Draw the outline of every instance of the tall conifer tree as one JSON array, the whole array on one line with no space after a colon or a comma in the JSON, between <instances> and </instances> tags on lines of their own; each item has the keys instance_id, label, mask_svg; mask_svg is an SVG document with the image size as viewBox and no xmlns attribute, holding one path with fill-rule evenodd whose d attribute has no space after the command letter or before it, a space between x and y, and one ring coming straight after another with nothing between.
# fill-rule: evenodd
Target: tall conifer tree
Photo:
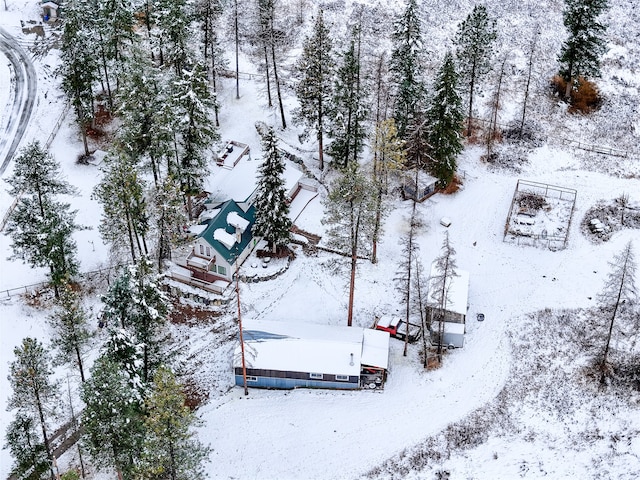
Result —
<instances>
[{"instance_id":1,"label":"tall conifer tree","mask_svg":"<svg viewBox=\"0 0 640 480\"><path fill-rule=\"evenodd\" d=\"M277 140L273 127L269 127L262 137L263 162L259 169L259 176L256 196L255 200L256 218L253 228L253 234L262 238L267 241L274 254L278 247L285 245L289 240L292 223L288 215L289 209L283 176L285 167L282 155L277 147Z\"/></svg>"},{"instance_id":2,"label":"tall conifer tree","mask_svg":"<svg viewBox=\"0 0 640 480\"><path fill-rule=\"evenodd\" d=\"M177 127L178 141L181 147L179 154L180 159L178 168L179 176L185 197L186 195L189 218L193 217L191 201L193 195L201 192L204 179L209 172L207 162L206 151L215 141L219 140L219 135L216 129L211 123L210 117L214 109L215 99L210 93L205 68L200 64L195 64L192 68L183 70L181 76L174 84L174 91L172 103L179 113L179 123Z\"/></svg>"},{"instance_id":3,"label":"tall conifer tree","mask_svg":"<svg viewBox=\"0 0 640 480\"><path fill-rule=\"evenodd\" d=\"M91 29L91 18L92 12L88 3L82 0L65 5L65 18L60 49L62 62L58 72L62 78L62 88L74 110L81 133L86 157L90 154L87 135L87 129L93 124L95 116L93 101L93 84L99 77L99 66L95 53L95 34Z\"/></svg>"},{"instance_id":4,"label":"tall conifer tree","mask_svg":"<svg viewBox=\"0 0 640 480\"><path fill-rule=\"evenodd\" d=\"M103 214L99 229L101 236L107 243L111 244L111 248L114 253L119 253L128 247L133 261L148 253L146 241L149 230L149 215L145 196L146 184L136 168L132 160L126 152L120 149L107 157L106 168L101 182L95 187L93 195L103 206Z\"/></svg>"},{"instance_id":5,"label":"tall conifer tree","mask_svg":"<svg viewBox=\"0 0 640 480\"><path fill-rule=\"evenodd\" d=\"M375 224L376 209L375 204L375 189L368 178L360 172L358 165L351 163L347 167L342 175L332 184L328 199L325 204L326 212L323 222L328 225L329 245L346 252L350 259L350 280L347 325L352 326L357 263L359 256L368 253Z\"/></svg>"},{"instance_id":6,"label":"tall conifer tree","mask_svg":"<svg viewBox=\"0 0 640 480\"><path fill-rule=\"evenodd\" d=\"M458 76L456 72L452 54L448 51L443 63L436 77L434 88L436 93L431 100L426 115L428 126L427 141L430 147L430 153L432 158L431 171L440 181L443 187L452 181L457 165L456 157L463 149L461 138L461 131L464 118L461 99L457 91Z\"/></svg>"},{"instance_id":7,"label":"tall conifer tree","mask_svg":"<svg viewBox=\"0 0 640 480\"><path fill-rule=\"evenodd\" d=\"M84 358L91 336L88 326L87 313L81 303L79 294L72 289L70 285L65 285L61 293L58 307L49 318L49 323L55 332L51 342L58 351L57 360L59 364L72 364L78 368L82 382L85 382L84 363Z\"/></svg>"},{"instance_id":8,"label":"tall conifer tree","mask_svg":"<svg viewBox=\"0 0 640 480\"><path fill-rule=\"evenodd\" d=\"M563 22L568 32L569 36L563 44L558 58L560 65L560 74L567 83L567 97L569 96L572 86L580 76L600 76L600 60L605 50L605 41L603 36L607 28L597 19L607 7L607 0L565 0L565 8L563 14Z\"/></svg>"},{"instance_id":9,"label":"tall conifer tree","mask_svg":"<svg viewBox=\"0 0 640 480\"><path fill-rule=\"evenodd\" d=\"M324 168L323 138L325 131L325 118L330 108L330 102L332 97L333 79L335 64L333 57L333 47L329 29L324 22L322 9L320 10L316 19L312 34L304 39L302 55L296 64L296 68L301 75L301 79L296 86L296 93L300 106L293 114L310 129L315 130L318 143L318 153L320 169Z\"/></svg>"},{"instance_id":10,"label":"tall conifer tree","mask_svg":"<svg viewBox=\"0 0 640 480\"><path fill-rule=\"evenodd\" d=\"M493 44L497 37L496 24L495 20L489 16L485 5L476 5L470 15L459 25L455 40L457 47L458 71L465 89L468 93L468 117L467 136L471 136L471 130L474 94L479 81L491 68L490 62L493 51Z\"/></svg>"},{"instance_id":11,"label":"tall conifer tree","mask_svg":"<svg viewBox=\"0 0 640 480\"><path fill-rule=\"evenodd\" d=\"M418 9L416 0L407 0L407 5L402 15L394 22L394 30L392 34L393 48L390 61L391 80L395 90L395 104L393 116L398 130L398 134L401 139L406 139L408 125L414 120L417 111L422 108L424 100L424 86L420 78L422 42L420 20L418 16Z\"/></svg>"},{"instance_id":12,"label":"tall conifer tree","mask_svg":"<svg viewBox=\"0 0 640 480\"><path fill-rule=\"evenodd\" d=\"M27 478L31 480L41 479L50 477L50 464L44 444L37 432L37 424L32 417L19 411L8 426L5 438L11 455L15 462L12 467L11 474L18 478Z\"/></svg>"},{"instance_id":13,"label":"tall conifer tree","mask_svg":"<svg viewBox=\"0 0 640 480\"><path fill-rule=\"evenodd\" d=\"M145 420L144 454L138 468L139 478L147 480L200 480L206 477L203 467L204 460L206 461L209 450L200 443L196 437L193 427L197 425L198 420L185 403L185 396L173 373L167 367L162 367L155 373L152 391L144 403L148 414Z\"/></svg>"},{"instance_id":14,"label":"tall conifer tree","mask_svg":"<svg viewBox=\"0 0 640 480\"><path fill-rule=\"evenodd\" d=\"M52 361L42 342L30 337L23 339L22 345L14 349L15 360L10 364L10 372L8 378L12 391L7 404L9 410L17 410L18 414L22 414L23 418L27 417L38 423L41 430L43 443L50 466L51 479L54 477L52 464L53 460L49 437L47 421L52 411L57 394L57 385L52 379Z\"/></svg>"},{"instance_id":15,"label":"tall conifer tree","mask_svg":"<svg viewBox=\"0 0 640 480\"><path fill-rule=\"evenodd\" d=\"M56 200L56 195L75 193L75 189L61 177L59 164L42 148L37 141L26 146L17 158L13 175L7 181L11 185L10 194L19 197L17 205L10 217L7 226L7 232L12 240L12 247L15 256L19 256L34 267L49 267L50 279L57 296L58 286L77 273L76 244L72 237L73 233L81 228L75 221L75 211L70 211L70 205Z\"/></svg>"},{"instance_id":16,"label":"tall conifer tree","mask_svg":"<svg viewBox=\"0 0 640 480\"><path fill-rule=\"evenodd\" d=\"M106 295L102 298L104 305L104 319L109 323L127 330L132 334L136 342L143 345L142 372L142 381L146 383L150 382L154 371L163 360L161 351L159 334L166 320L170 307L169 299L161 289L160 285L161 277L152 271L152 262L143 256L135 265L128 266L122 270L120 276L112 285Z\"/></svg>"},{"instance_id":17,"label":"tall conifer tree","mask_svg":"<svg viewBox=\"0 0 640 480\"><path fill-rule=\"evenodd\" d=\"M352 164L357 164L364 145L366 134L364 126L368 113L363 86L363 81L361 69L361 27L357 25L352 28L349 46L342 55L342 61L337 71L334 89L332 119L330 132L333 142L330 147L330 152L334 159L335 164L340 168L344 168Z\"/></svg>"},{"instance_id":18,"label":"tall conifer tree","mask_svg":"<svg viewBox=\"0 0 640 480\"><path fill-rule=\"evenodd\" d=\"M131 385L129 377L118 364L103 355L97 359L92 368L90 378L83 384L82 399L85 405L82 416L83 438L86 447L96 466L100 468L115 468L120 479L134 479L134 469L141 456L144 428L143 405L138 393Z\"/></svg>"}]
</instances>

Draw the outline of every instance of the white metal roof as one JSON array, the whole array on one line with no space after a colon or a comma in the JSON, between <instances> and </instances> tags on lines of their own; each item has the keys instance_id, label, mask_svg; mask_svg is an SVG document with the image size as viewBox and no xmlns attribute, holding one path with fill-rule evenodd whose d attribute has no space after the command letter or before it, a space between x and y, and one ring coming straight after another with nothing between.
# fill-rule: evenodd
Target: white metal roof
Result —
<instances>
[{"instance_id":1,"label":"white metal roof","mask_svg":"<svg viewBox=\"0 0 640 480\"><path fill-rule=\"evenodd\" d=\"M243 325L246 364L248 368L346 375L359 375L363 358L367 360L367 365L387 368L389 336L386 332L376 332L358 327L333 326L313 324L250 320L244 320ZM238 345L234 357L234 366L240 366L240 345Z\"/></svg>"},{"instance_id":2,"label":"white metal roof","mask_svg":"<svg viewBox=\"0 0 640 480\"><path fill-rule=\"evenodd\" d=\"M465 315L467 311L469 280L469 274L467 271L456 269L457 276L452 277L447 281L448 299L446 309L448 311ZM438 292L435 291L434 285L434 277L439 274L435 260L431 266L431 271L428 283L428 297L427 301L430 306L438 302Z\"/></svg>"},{"instance_id":3,"label":"white metal roof","mask_svg":"<svg viewBox=\"0 0 640 480\"><path fill-rule=\"evenodd\" d=\"M370 329L363 329L364 338L363 343L361 362L364 365L388 369L389 347L389 340L390 336L388 332Z\"/></svg>"}]
</instances>

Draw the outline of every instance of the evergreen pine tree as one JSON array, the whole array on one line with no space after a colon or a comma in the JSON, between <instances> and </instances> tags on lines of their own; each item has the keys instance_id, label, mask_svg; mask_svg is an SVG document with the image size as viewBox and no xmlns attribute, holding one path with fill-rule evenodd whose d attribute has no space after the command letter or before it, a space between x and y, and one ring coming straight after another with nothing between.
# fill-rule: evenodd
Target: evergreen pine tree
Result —
<instances>
[{"instance_id":1,"label":"evergreen pine tree","mask_svg":"<svg viewBox=\"0 0 640 480\"><path fill-rule=\"evenodd\" d=\"M193 15L193 5L185 0L153 0L151 20L153 24L152 35L154 50L159 52L159 59L161 66L172 67L176 75L180 75L183 69L187 68L190 62L191 50L189 46L190 32L190 26Z\"/></svg>"},{"instance_id":2,"label":"evergreen pine tree","mask_svg":"<svg viewBox=\"0 0 640 480\"><path fill-rule=\"evenodd\" d=\"M607 7L607 0L565 0L565 8L563 14L563 22L568 31L569 37L563 44L558 59L560 66L560 74L567 83L567 97L569 96L572 86L580 76L600 76L600 60L605 50L605 41L603 37L607 27L599 21L599 17Z\"/></svg>"},{"instance_id":3,"label":"evergreen pine tree","mask_svg":"<svg viewBox=\"0 0 640 480\"><path fill-rule=\"evenodd\" d=\"M73 107L77 122L81 132L86 157L90 155L87 136L87 129L94 123L93 84L99 77L99 67L95 54L95 37L90 28L90 17L92 13L87 2L80 0L65 5L65 18L60 49L61 53L61 65L58 71L62 78L62 87L70 103Z\"/></svg>"},{"instance_id":4,"label":"evergreen pine tree","mask_svg":"<svg viewBox=\"0 0 640 480\"><path fill-rule=\"evenodd\" d=\"M304 39L303 52L296 65L296 69L302 77L296 86L296 93L300 106L293 114L310 129L315 130L318 143L318 153L320 169L324 169L323 148L323 138L325 130L325 118L327 114L332 96L333 76L335 65L333 58L333 47L329 28L325 25L322 10L320 10L316 19L312 34Z\"/></svg>"},{"instance_id":5,"label":"evergreen pine tree","mask_svg":"<svg viewBox=\"0 0 640 480\"><path fill-rule=\"evenodd\" d=\"M173 176L169 176L164 179L155 192L154 198L155 202L155 208L156 228L158 235L157 255L158 261L158 271L162 271L163 260L171 260L171 251L181 237L182 233L181 227L186 223L186 218L184 207L180 193L180 186Z\"/></svg>"},{"instance_id":6,"label":"evergreen pine tree","mask_svg":"<svg viewBox=\"0 0 640 480\"><path fill-rule=\"evenodd\" d=\"M146 241L150 226L145 195L146 185L135 167L131 158L123 150L117 150L106 158L106 167L102 180L94 189L93 196L102 204L103 212L99 230L101 235L105 242L110 244L113 253L117 254L124 250L128 247L132 260L136 261L140 256L148 253Z\"/></svg>"},{"instance_id":7,"label":"evergreen pine tree","mask_svg":"<svg viewBox=\"0 0 640 480\"><path fill-rule=\"evenodd\" d=\"M61 178L60 164L41 146L39 142L35 141L23 148L15 159L15 165L13 174L7 181L11 187L9 194L15 197L21 195L34 197L38 203L47 197L51 198L56 195L70 195L75 193L75 189L65 180Z\"/></svg>"},{"instance_id":8,"label":"evergreen pine tree","mask_svg":"<svg viewBox=\"0 0 640 480\"><path fill-rule=\"evenodd\" d=\"M160 159L164 153L159 151L158 144L162 145L162 150L171 152L170 142L171 137L166 134L168 125L157 125L163 117L157 114L163 101L158 69L154 66L146 54L139 48L133 45L127 58L122 61L121 87L118 91L118 113L122 123L117 132L117 142L119 149L125 152L127 157L137 164L143 159L148 159L148 164L153 174L155 186L159 184L161 176L160 167Z\"/></svg>"},{"instance_id":9,"label":"evergreen pine tree","mask_svg":"<svg viewBox=\"0 0 640 480\"><path fill-rule=\"evenodd\" d=\"M227 69L228 61L226 60L220 38L219 31L221 27L220 20L224 11L223 0L199 0L196 7L196 14L202 23L201 31L203 51L202 51L204 60L209 59L208 68L210 75L213 95L217 97L218 85L218 78L222 71ZM220 126L219 119L219 106L217 101L214 108L216 126Z\"/></svg>"},{"instance_id":10,"label":"evergreen pine tree","mask_svg":"<svg viewBox=\"0 0 640 480\"><path fill-rule=\"evenodd\" d=\"M257 0L257 5L259 13L259 20L261 28L260 35L265 45L265 59L268 66L269 62L268 57L270 57L270 66L274 79L278 101L278 105L283 129L287 127L284 109L280 82L279 77L279 65L277 60L276 51L280 51L284 50L283 42L278 42L277 35L285 30L284 28L280 29L280 33L276 31L276 0Z\"/></svg>"},{"instance_id":11,"label":"evergreen pine tree","mask_svg":"<svg viewBox=\"0 0 640 480\"><path fill-rule=\"evenodd\" d=\"M141 380L146 384L151 380L154 370L163 360L161 351L159 334L165 323L170 307L169 299L161 289L160 276L152 271L152 262L146 258L142 258L136 264L125 267L102 300L104 305L103 317L107 324L116 324L131 333L137 344L143 344Z\"/></svg>"},{"instance_id":12,"label":"evergreen pine tree","mask_svg":"<svg viewBox=\"0 0 640 480\"><path fill-rule=\"evenodd\" d=\"M459 25L455 40L457 47L458 71L464 87L468 92L468 117L467 136L471 136L471 126L473 111L473 100L478 81L490 70L490 60L493 53L493 44L497 37L496 24L495 20L490 18L484 5L476 5L470 15Z\"/></svg>"},{"instance_id":13,"label":"evergreen pine tree","mask_svg":"<svg viewBox=\"0 0 640 480\"><path fill-rule=\"evenodd\" d=\"M185 404L185 396L173 373L167 367L161 367L154 376L153 389L146 400L145 405L148 415L145 421L145 430L144 453L138 469L139 478L146 480L164 479L181 480L192 480L204 479L206 475L203 469L203 462L207 460L209 450L198 441L192 428L198 424L196 417Z\"/></svg>"},{"instance_id":14,"label":"evergreen pine tree","mask_svg":"<svg viewBox=\"0 0 640 480\"><path fill-rule=\"evenodd\" d=\"M361 76L361 59L360 52L361 34L359 25L352 28L349 46L342 56L342 61L337 71L332 106L330 136L334 139L329 150L337 167L344 168L352 163L357 165L359 156L362 151L366 134L364 123L368 114L363 87L363 80Z\"/></svg>"},{"instance_id":15,"label":"evergreen pine tree","mask_svg":"<svg viewBox=\"0 0 640 480\"><path fill-rule=\"evenodd\" d=\"M321 221L328 225L329 245L347 253L350 259L350 281L347 325L352 326L356 271L358 257L368 253L375 223L375 188L372 187L370 179L364 176L355 164L350 164L339 178L334 182L325 205L325 218Z\"/></svg>"},{"instance_id":16,"label":"evergreen pine tree","mask_svg":"<svg viewBox=\"0 0 640 480\"><path fill-rule=\"evenodd\" d=\"M424 102L424 87L420 78L422 41L420 21L418 15L418 9L416 0L407 0L407 4L403 13L394 23L394 30L392 34L393 47L390 62L391 79L395 92L395 104L393 116L398 130L398 134L401 139L406 139L407 127L415 118L417 111L421 109Z\"/></svg>"},{"instance_id":17,"label":"evergreen pine tree","mask_svg":"<svg viewBox=\"0 0 640 480\"><path fill-rule=\"evenodd\" d=\"M37 141L24 148L17 158L13 175L7 180L11 187L10 194L19 197L17 205L10 217L7 226L7 232L11 238L14 256L19 256L34 267L48 267L51 281L57 294L59 285L77 273L76 246L71 234L82 228L75 223L75 211L71 211L69 205L55 200L55 195L76 193L73 187L61 178L59 164L41 148Z\"/></svg>"},{"instance_id":18,"label":"evergreen pine tree","mask_svg":"<svg viewBox=\"0 0 640 480\"><path fill-rule=\"evenodd\" d=\"M57 385L52 379L52 362L48 353L41 342L33 338L28 337L23 339L21 346L14 348L15 359L10 365L9 383L12 389L12 393L7 403L7 410L17 410L22 419L29 418L38 423L42 434L42 440L53 478L52 461L53 461L49 439L47 420L53 410L55 400L57 396Z\"/></svg>"},{"instance_id":19,"label":"evergreen pine tree","mask_svg":"<svg viewBox=\"0 0 640 480\"><path fill-rule=\"evenodd\" d=\"M113 98L112 85L118 85L120 80L120 62L127 54L128 47L138 40L135 29L136 20L134 16L136 8L130 0L112 0L93 4L93 19L92 26L98 37L97 48L102 66L103 74L103 85L106 84L106 90L109 106L113 108ZM111 79L115 77L115 82Z\"/></svg>"},{"instance_id":20,"label":"evergreen pine tree","mask_svg":"<svg viewBox=\"0 0 640 480\"><path fill-rule=\"evenodd\" d=\"M88 324L88 315L81 303L79 294L68 284L63 287L60 296L58 306L54 312L49 318L49 323L54 332L52 339L52 346L58 350L57 360L59 364L72 364L78 368L82 382L85 382L84 363L84 356L92 337Z\"/></svg>"},{"instance_id":21,"label":"evergreen pine tree","mask_svg":"<svg viewBox=\"0 0 640 480\"><path fill-rule=\"evenodd\" d=\"M279 246L285 246L289 240L292 223L288 215L289 209L283 175L286 168L281 154L277 147L277 140L273 127L269 127L262 137L263 162L259 168L258 186L254 203L256 211L255 215L256 219L252 231L255 236L261 237L268 242L269 246L275 254Z\"/></svg>"},{"instance_id":22,"label":"evergreen pine tree","mask_svg":"<svg viewBox=\"0 0 640 480\"><path fill-rule=\"evenodd\" d=\"M434 89L436 93L431 100L426 115L428 126L427 142L430 146L430 153L432 158L431 169L432 173L439 179L442 186L448 185L453 179L457 166L456 157L463 149L461 138L461 131L464 118L460 96L457 92L457 83L458 79L452 54L448 52L445 56L443 64L436 77Z\"/></svg>"},{"instance_id":23,"label":"evergreen pine tree","mask_svg":"<svg viewBox=\"0 0 640 480\"><path fill-rule=\"evenodd\" d=\"M141 401L145 398L148 387L147 383L143 381L143 369L144 345L136 341L133 335L128 330L121 328L111 328L109 331L109 339L105 342L102 354L105 358L117 365L121 371L127 374L128 382L133 394Z\"/></svg>"},{"instance_id":24,"label":"evergreen pine tree","mask_svg":"<svg viewBox=\"0 0 640 480\"><path fill-rule=\"evenodd\" d=\"M38 433L34 418L19 411L8 426L6 434L6 445L9 449L14 461L10 475L20 478L26 478L30 480L42 479L50 477L50 465L45 447Z\"/></svg>"},{"instance_id":25,"label":"evergreen pine tree","mask_svg":"<svg viewBox=\"0 0 640 480\"><path fill-rule=\"evenodd\" d=\"M82 399L85 405L82 416L83 434L84 443L95 465L99 468L116 468L119 478L130 479L134 478L134 469L141 456L144 433L144 420L142 404L138 391L132 388L129 376L114 362L104 355L97 359L92 368L90 378L83 384Z\"/></svg>"},{"instance_id":26,"label":"evergreen pine tree","mask_svg":"<svg viewBox=\"0 0 640 480\"><path fill-rule=\"evenodd\" d=\"M11 246L14 252L14 257L20 257L34 267L49 267L49 277L57 296L59 286L68 281L78 273L78 263L76 257L77 246L72 237L74 232L82 228L74 222L76 211L70 211L70 204L53 201L46 197L39 202L32 198L23 196L19 200L17 205L10 217L7 226L7 232L12 240Z\"/></svg>"},{"instance_id":27,"label":"evergreen pine tree","mask_svg":"<svg viewBox=\"0 0 640 480\"><path fill-rule=\"evenodd\" d=\"M206 76L206 70L201 64L196 64L190 69L183 70L181 76L174 84L174 92L172 103L177 110L180 121L177 127L179 143L181 147L179 154L180 160L178 169L183 191L187 199L187 205L190 220L193 216L191 201L192 195L200 193L204 179L208 173L207 159L205 151L211 144L219 139L218 131L211 125L210 116L213 111L215 100L210 93Z\"/></svg>"}]
</instances>

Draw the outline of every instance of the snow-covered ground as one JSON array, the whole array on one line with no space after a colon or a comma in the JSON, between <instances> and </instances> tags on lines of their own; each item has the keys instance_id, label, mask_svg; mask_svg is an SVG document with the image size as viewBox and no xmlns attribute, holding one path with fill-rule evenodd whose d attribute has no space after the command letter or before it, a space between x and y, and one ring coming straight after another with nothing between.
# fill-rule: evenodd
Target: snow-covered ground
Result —
<instances>
[{"instance_id":1,"label":"snow-covered ground","mask_svg":"<svg viewBox=\"0 0 640 480\"><path fill-rule=\"evenodd\" d=\"M609 268L607 262L630 241L640 250L640 230L617 231L607 243L592 243L579 229L585 213L599 200L611 200L627 192L632 201L640 202L639 159L619 160L564 148L551 136L548 143L525 153L528 159L519 171L494 169L480 160L483 148L470 146L460 158L460 171L464 173L462 189L453 195L436 195L417 207L424 224L419 236L420 255L426 267L439 252L446 229L438 223L443 215L453 220L448 230L459 267L471 273L466 347L447 353L442 369L423 371L417 345L410 346L407 358L402 356L402 342L391 339L390 376L383 392L283 391L251 390L248 396L232 385L231 356L234 344L207 326L172 326L175 338L184 337L189 349L200 353L194 372L209 389L209 400L198 410L204 422L198 435L213 448L208 469L211 478L260 479L321 479L358 477L392 459L417 452L429 437L437 439L447 428L493 406L507 385L520 379L523 341L512 332L535 332L526 316L541 309L583 309L593 307ZM450 458L434 462L451 472L451 478L609 478L640 478L640 444L630 441L625 460L595 467L588 441L580 445L587 451L575 456L575 445L566 445L558 432L588 421L579 414L544 418L524 409L516 414L533 419L526 432L491 435L482 445L468 452L448 451ZM241 285L242 315L247 318L346 325L348 268L344 259L324 252L309 258L299 250L287 272L271 281ZM503 231L518 178L576 189L577 198L566 249L555 251L503 242ZM17 260L10 260L10 239L0 234L0 388L4 405L10 392L6 380L13 349L27 335L47 341L46 307L28 304L26 296L2 294L6 290L43 281L46 271L31 269ZM375 315L401 310L393 280L400 260L399 238L407 231L411 204L396 199L392 201L379 251L379 264L360 262L356 282L354 323L370 326ZM98 269L108 262L107 250L97 232L101 207L89 196L101 173L96 167L75 163L82 147L69 115L50 148L71 183L80 190L80 196L67 199L78 211L77 222L93 228L77 233L78 253L83 271ZM254 158L259 158L259 137L253 123L259 120L279 125L278 111L267 108L263 86L255 81L241 81L241 99L235 99L235 82L224 80L221 90L221 137L249 144ZM52 72L56 59L51 55L35 64L39 72L39 101L28 139L46 140L63 109ZM565 117L561 106L553 105L539 90L535 112L543 124L557 125L548 133L582 131L595 136L589 118ZM604 431L621 436L640 430L637 399L617 403L620 422L607 427L613 417L594 414L591 420ZM38 14L33 2L8 0L9 12L0 12L0 24L20 37L19 20ZM318 198L306 208L296 222L304 230L322 234L322 206ZM628 60L638 45L621 39L617 58L625 72L635 71L637 60ZM0 105L7 101L8 68L0 61ZM464 17L469 2L456 2L461 9L443 29L450 35L460 17ZM621 135L620 148L630 148L639 141L633 128ZM12 462L6 449L0 452L0 476L6 477ZM280 133L288 144L298 145L296 127ZM0 407L0 432L3 436L12 415ZM304 144L301 151L312 168L313 145ZM431 478L435 474L422 465L412 478ZM393 462L371 475L393 477ZM560 1L541 3L557 16L562 6ZM3 189L0 195L2 215L12 200ZM250 61L243 57L240 71L255 71ZM608 95L616 96L618 83L606 83ZM507 108L517 112L519 98L513 95ZM216 321L230 325L233 312ZM478 312L486 314L484 323L474 321ZM637 115L624 113L630 122L638 121ZM615 37L627 38L623 30L615 30ZM57 374L65 380L67 371L60 369ZM603 172L624 172L615 177ZM637 101L638 91L629 95Z\"/></svg>"}]
</instances>

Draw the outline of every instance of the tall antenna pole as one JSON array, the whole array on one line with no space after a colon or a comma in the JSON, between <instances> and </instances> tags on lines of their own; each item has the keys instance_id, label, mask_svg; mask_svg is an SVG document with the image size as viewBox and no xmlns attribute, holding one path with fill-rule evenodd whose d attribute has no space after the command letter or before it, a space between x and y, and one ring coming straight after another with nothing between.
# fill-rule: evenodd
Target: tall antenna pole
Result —
<instances>
[{"instance_id":1,"label":"tall antenna pole","mask_svg":"<svg viewBox=\"0 0 640 480\"><path fill-rule=\"evenodd\" d=\"M236 259L236 287L237 305L237 309L239 332L239 337L241 348L241 359L243 376L244 394L248 396L247 376L246 372L245 351L243 337L243 333L241 317L241 307L239 291L239 266Z\"/></svg>"}]
</instances>

